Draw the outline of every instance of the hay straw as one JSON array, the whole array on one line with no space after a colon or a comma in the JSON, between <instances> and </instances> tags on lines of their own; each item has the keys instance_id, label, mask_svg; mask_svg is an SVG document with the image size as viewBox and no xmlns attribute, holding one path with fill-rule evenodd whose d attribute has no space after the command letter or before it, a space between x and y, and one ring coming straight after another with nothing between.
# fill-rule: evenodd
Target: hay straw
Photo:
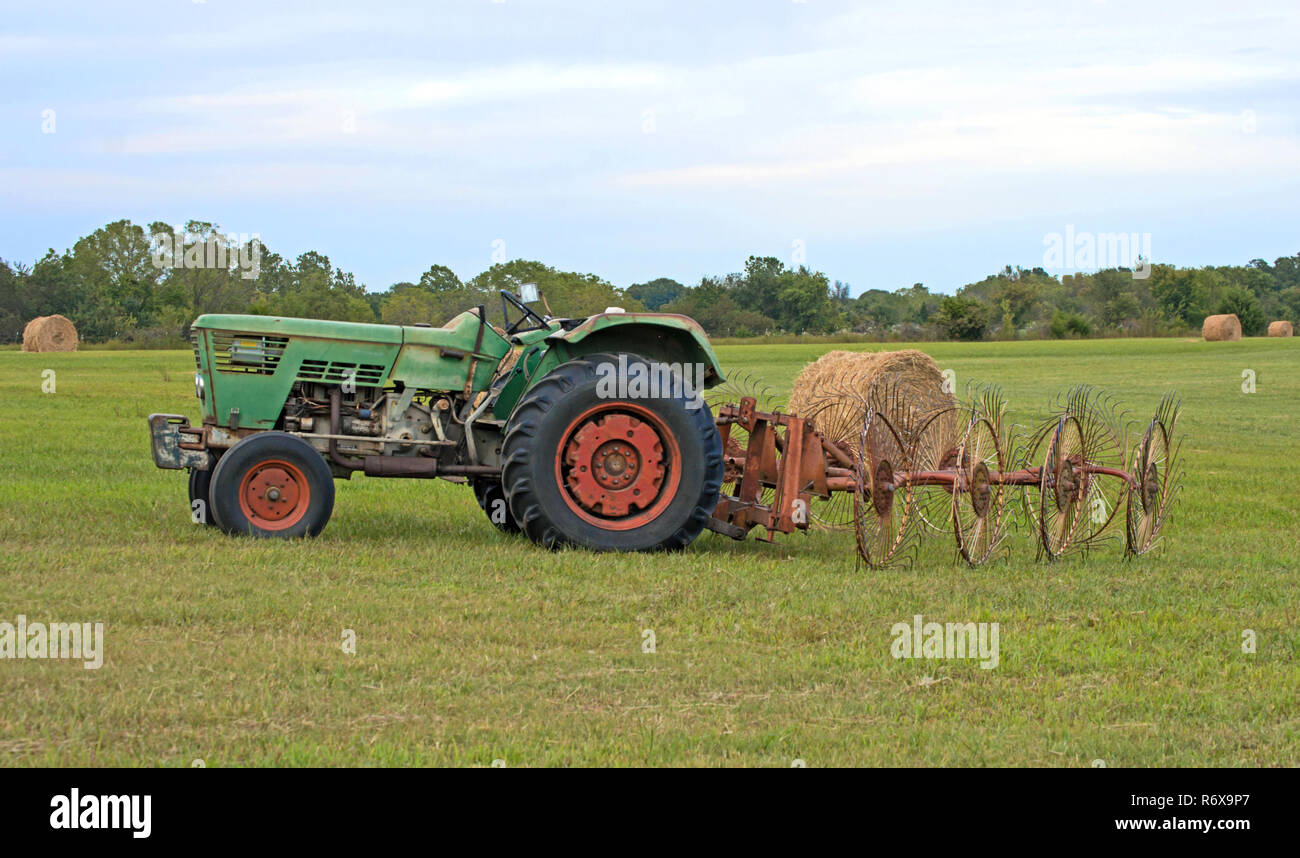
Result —
<instances>
[{"instance_id":1,"label":"hay straw","mask_svg":"<svg viewBox=\"0 0 1300 858\"><path fill-rule=\"evenodd\" d=\"M821 435L847 452L858 450L862 431L869 411L884 413L900 436L914 467L921 469L938 468L945 452L955 447L961 431L958 403L952 393L944 389L945 378L932 358L920 350L870 352L832 351L806 366L797 377L789 404L790 412L811 419Z\"/></svg>"},{"instance_id":2,"label":"hay straw","mask_svg":"<svg viewBox=\"0 0 1300 858\"><path fill-rule=\"evenodd\" d=\"M1235 314L1220 314L1207 316L1203 325L1203 340L1208 341L1236 341L1241 339L1242 333L1240 321Z\"/></svg>"},{"instance_id":3,"label":"hay straw","mask_svg":"<svg viewBox=\"0 0 1300 858\"><path fill-rule=\"evenodd\" d=\"M78 344L77 332L73 323L64 316L56 315L38 317L30 321L24 328L22 350L26 352L76 351Z\"/></svg>"},{"instance_id":4,"label":"hay straw","mask_svg":"<svg viewBox=\"0 0 1300 858\"><path fill-rule=\"evenodd\" d=\"M1281 320L1270 322L1268 329L1268 336L1273 337L1293 337L1293 327L1291 321Z\"/></svg>"}]
</instances>

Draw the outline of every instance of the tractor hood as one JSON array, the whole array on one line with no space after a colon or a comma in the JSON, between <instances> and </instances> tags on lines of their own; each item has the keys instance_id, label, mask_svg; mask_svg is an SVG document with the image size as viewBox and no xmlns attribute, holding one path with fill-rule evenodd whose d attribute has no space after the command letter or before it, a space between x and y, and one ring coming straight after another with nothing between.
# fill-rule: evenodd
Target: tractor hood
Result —
<instances>
[{"instance_id":1,"label":"tractor hood","mask_svg":"<svg viewBox=\"0 0 1300 858\"><path fill-rule=\"evenodd\" d=\"M388 344L402 344L404 337L403 326L241 314L203 314L196 319L191 327L212 330L226 330L271 336L292 336L322 339L335 339Z\"/></svg>"}]
</instances>

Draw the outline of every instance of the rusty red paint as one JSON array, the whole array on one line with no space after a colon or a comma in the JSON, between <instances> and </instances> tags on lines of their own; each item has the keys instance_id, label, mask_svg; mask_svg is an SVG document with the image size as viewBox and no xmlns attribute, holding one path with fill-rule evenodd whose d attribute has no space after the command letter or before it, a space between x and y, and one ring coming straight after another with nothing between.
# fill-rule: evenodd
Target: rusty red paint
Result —
<instances>
[{"instance_id":1,"label":"rusty red paint","mask_svg":"<svg viewBox=\"0 0 1300 858\"><path fill-rule=\"evenodd\" d=\"M285 530L296 524L304 517L311 502L311 488L303 472L294 464L281 460L267 460L254 466L243 477L238 494L241 511L251 524L262 530L271 531Z\"/></svg>"},{"instance_id":2,"label":"rusty red paint","mask_svg":"<svg viewBox=\"0 0 1300 858\"><path fill-rule=\"evenodd\" d=\"M556 478L565 502L574 513L587 522L609 530L630 530L655 520L671 503L681 479L680 465L681 455L675 436L661 418L649 408L628 401L612 401L589 409L574 419L566 429L556 459Z\"/></svg>"}]
</instances>

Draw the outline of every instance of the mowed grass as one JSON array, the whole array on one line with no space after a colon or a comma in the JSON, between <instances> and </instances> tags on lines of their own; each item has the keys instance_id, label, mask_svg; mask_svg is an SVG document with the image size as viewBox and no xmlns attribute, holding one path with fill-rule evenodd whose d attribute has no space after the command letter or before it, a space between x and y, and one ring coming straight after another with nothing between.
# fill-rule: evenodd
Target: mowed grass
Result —
<instances>
[{"instance_id":1,"label":"mowed grass","mask_svg":"<svg viewBox=\"0 0 1300 858\"><path fill-rule=\"evenodd\" d=\"M1072 383L1093 382L1122 399L1144 424L1167 387L1183 393L1185 489L1161 550L1130 563L1119 546L1048 565L1037 561L1027 532L1009 541L1007 556L975 571L955 563L950 540L934 536L912 567L877 573L856 566L851 534L821 532L745 544L707 533L686 552L664 556L547 552L491 528L467 488L438 481L357 479L339 483L334 518L320 539L290 543L233 539L189 522L183 473L154 468L143 418L153 410L196 414L189 353L0 354L0 620L104 622L106 654L99 671L66 661L0 660L0 762L12 765L393 765L792 765L1048 765L1052 766L1295 765L1300 757L1297 547L1300 543L1300 341L1256 339L1236 343L1136 340L921 346L959 381L998 381L1025 423ZM1000 665L984 671L974 661L893 659L889 627L916 614L935 621L1000 623ZM759 375L780 392L825 346L723 346L723 366ZM41 393L44 369L56 370L57 392ZM1241 392L1244 369L1256 372L1257 393ZM344 629L356 631L357 653L342 652ZM1256 633L1257 653L1241 652L1245 628ZM654 630L655 653L642 652L646 629Z\"/></svg>"}]
</instances>

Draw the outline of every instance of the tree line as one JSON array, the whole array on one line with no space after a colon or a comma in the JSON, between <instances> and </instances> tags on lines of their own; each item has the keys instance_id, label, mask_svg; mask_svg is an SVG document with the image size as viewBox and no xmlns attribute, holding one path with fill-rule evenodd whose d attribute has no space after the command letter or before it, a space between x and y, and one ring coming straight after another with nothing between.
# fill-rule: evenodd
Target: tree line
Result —
<instances>
[{"instance_id":1,"label":"tree line","mask_svg":"<svg viewBox=\"0 0 1300 858\"><path fill-rule=\"evenodd\" d=\"M415 281L395 283L383 291L371 291L321 253L312 250L287 260L256 239L224 235L216 224L190 220L182 230L157 221L146 228L123 219L100 228L60 254L53 250L31 265L0 260L0 343L19 342L24 323L38 315L62 314L75 322L82 340L144 347L176 345L194 318L204 313L247 313L397 324L441 323L465 309L483 304L493 322L502 319L498 290L536 283L551 316L585 316L610 306L685 314L698 320L713 337L849 333L899 340L1179 335L1198 328L1207 313L1236 312L1247 335L1262 334L1271 319L1300 320L1300 254L1268 262L1257 258L1244 265L1191 268L1149 264L1137 273L1124 267L1056 277L1041 268L1010 267L960 288L952 295L931 292L921 283L894 290L872 288L852 297L850 285L803 266L789 266L775 257L750 257L740 272L707 277L691 287L665 277L621 288L596 275L562 271L533 260L500 262L466 281L445 266L434 264Z\"/></svg>"}]
</instances>

